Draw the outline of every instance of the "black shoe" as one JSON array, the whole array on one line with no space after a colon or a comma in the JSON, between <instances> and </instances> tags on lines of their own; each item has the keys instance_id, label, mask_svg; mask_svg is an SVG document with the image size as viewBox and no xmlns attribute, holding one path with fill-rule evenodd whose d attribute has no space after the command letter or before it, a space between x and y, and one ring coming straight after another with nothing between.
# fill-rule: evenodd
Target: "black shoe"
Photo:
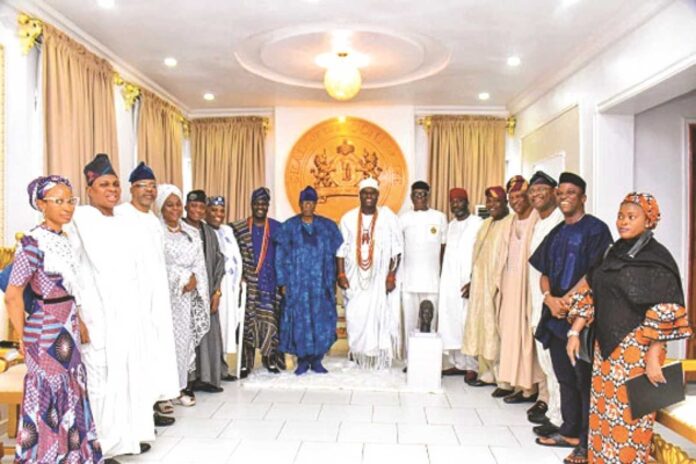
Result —
<instances>
[{"instance_id":1,"label":"black shoe","mask_svg":"<svg viewBox=\"0 0 696 464\"><path fill-rule=\"evenodd\" d=\"M548 437L559 431L559 428L550 422L545 422L547 423L533 427L533 431L537 436L544 437Z\"/></svg>"},{"instance_id":2,"label":"black shoe","mask_svg":"<svg viewBox=\"0 0 696 464\"><path fill-rule=\"evenodd\" d=\"M228 374L225 375L221 377L221 379L222 381L231 382L237 381L238 379L237 377L228 373Z\"/></svg>"},{"instance_id":3,"label":"black shoe","mask_svg":"<svg viewBox=\"0 0 696 464\"><path fill-rule=\"evenodd\" d=\"M161 427L165 427L170 426L175 423L175 418L168 416L155 412L154 415L154 422L155 426Z\"/></svg>"},{"instance_id":4,"label":"black shoe","mask_svg":"<svg viewBox=\"0 0 696 464\"><path fill-rule=\"evenodd\" d=\"M120 462L113 458L106 458L103 462L103 464L120 464Z\"/></svg>"},{"instance_id":5,"label":"black shoe","mask_svg":"<svg viewBox=\"0 0 696 464\"><path fill-rule=\"evenodd\" d=\"M452 367L442 371L441 374L443 376L464 376L470 371L457 369L456 367Z\"/></svg>"},{"instance_id":6,"label":"black shoe","mask_svg":"<svg viewBox=\"0 0 696 464\"><path fill-rule=\"evenodd\" d=\"M275 363L276 367L280 370L286 370L286 368L285 353L277 352L275 356L274 355Z\"/></svg>"},{"instance_id":7,"label":"black shoe","mask_svg":"<svg viewBox=\"0 0 696 464\"><path fill-rule=\"evenodd\" d=\"M548 406L544 401L540 400L539 400L535 402L533 406L529 408L526 412L527 412L528 417L534 415L545 415L548 410Z\"/></svg>"},{"instance_id":8,"label":"black shoe","mask_svg":"<svg viewBox=\"0 0 696 464\"><path fill-rule=\"evenodd\" d=\"M536 393L529 397L524 397L522 390L512 394L505 397L503 400L506 404L515 404L529 402L536 402L538 395Z\"/></svg>"},{"instance_id":9,"label":"black shoe","mask_svg":"<svg viewBox=\"0 0 696 464\"><path fill-rule=\"evenodd\" d=\"M143 454L147 452L151 449L151 445L147 443L143 442L142 442L139 444L140 448L140 454Z\"/></svg>"},{"instance_id":10,"label":"black shoe","mask_svg":"<svg viewBox=\"0 0 696 464\"><path fill-rule=\"evenodd\" d=\"M544 414L529 414L527 417L529 422L536 424L540 424L542 425L548 422L549 422L549 418Z\"/></svg>"},{"instance_id":11,"label":"black shoe","mask_svg":"<svg viewBox=\"0 0 696 464\"><path fill-rule=\"evenodd\" d=\"M465 378L465 382L470 386L475 387L494 386L497 384L483 381L477 378L472 379L472 380Z\"/></svg>"},{"instance_id":12,"label":"black shoe","mask_svg":"<svg viewBox=\"0 0 696 464\"><path fill-rule=\"evenodd\" d=\"M515 391L511 390L505 389L498 387L492 392L491 396L495 398L503 398L511 394Z\"/></svg>"},{"instance_id":13,"label":"black shoe","mask_svg":"<svg viewBox=\"0 0 696 464\"><path fill-rule=\"evenodd\" d=\"M262 356L262 363L265 368L270 372L274 374L278 374L281 372L280 371L277 367L274 360L271 359L275 356L273 355L269 356Z\"/></svg>"},{"instance_id":14,"label":"black shoe","mask_svg":"<svg viewBox=\"0 0 696 464\"><path fill-rule=\"evenodd\" d=\"M249 371L247 368L243 367L240 371L240 379L244 379L248 377L249 373Z\"/></svg>"},{"instance_id":15,"label":"black shoe","mask_svg":"<svg viewBox=\"0 0 696 464\"><path fill-rule=\"evenodd\" d=\"M406 366L402 369L402 373L407 373L408 371L408 367Z\"/></svg>"}]
</instances>

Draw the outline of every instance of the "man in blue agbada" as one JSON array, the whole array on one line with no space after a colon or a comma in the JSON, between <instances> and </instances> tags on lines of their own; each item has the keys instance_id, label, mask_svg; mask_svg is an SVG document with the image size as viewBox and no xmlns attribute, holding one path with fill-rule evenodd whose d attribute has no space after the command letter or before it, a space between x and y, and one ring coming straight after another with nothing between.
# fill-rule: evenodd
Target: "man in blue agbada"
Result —
<instances>
[{"instance_id":1,"label":"man in blue agbada","mask_svg":"<svg viewBox=\"0 0 696 464\"><path fill-rule=\"evenodd\" d=\"M327 373L321 361L336 339L336 323L337 319L335 291L336 279L336 253L343 241L340 231L332 220L314 214L318 197L316 190L308 185L300 194L301 213L289 219L282 224L277 251L276 268L277 282L285 296L285 305L280 323L280 351L296 355L298 359L297 375L305 374L310 368L316 373Z\"/></svg>"}]
</instances>

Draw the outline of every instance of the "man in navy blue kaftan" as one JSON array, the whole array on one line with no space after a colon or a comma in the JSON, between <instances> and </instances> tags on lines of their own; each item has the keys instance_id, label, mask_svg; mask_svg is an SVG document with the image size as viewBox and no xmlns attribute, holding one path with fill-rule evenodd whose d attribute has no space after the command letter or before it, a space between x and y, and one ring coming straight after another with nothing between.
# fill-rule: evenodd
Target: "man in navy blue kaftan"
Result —
<instances>
[{"instance_id":1,"label":"man in navy blue kaftan","mask_svg":"<svg viewBox=\"0 0 696 464\"><path fill-rule=\"evenodd\" d=\"M300 194L301 213L287 220L282 225L276 250L276 271L277 283L284 295L284 304L280 324L280 351L298 356L298 366L295 373L300 376L310 369L318 373L327 373L321 361L336 339L336 323L337 319L335 291L336 281L336 253L343 241L340 231L332 220L314 214L317 200L317 193L314 188L308 186Z\"/></svg>"}]
</instances>

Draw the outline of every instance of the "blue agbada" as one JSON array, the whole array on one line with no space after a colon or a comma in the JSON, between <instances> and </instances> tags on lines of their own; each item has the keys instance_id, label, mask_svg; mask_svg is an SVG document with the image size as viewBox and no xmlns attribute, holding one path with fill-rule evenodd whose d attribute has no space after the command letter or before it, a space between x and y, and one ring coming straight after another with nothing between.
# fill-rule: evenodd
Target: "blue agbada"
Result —
<instances>
[{"instance_id":1,"label":"blue agbada","mask_svg":"<svg viewBox=\"0 0 696 464\"><path fill-rule=\"evenodd\" d=\"M315 215L312 223L306 224L298 214L283 223L276 252L276 273L279 286L285 286L285 306L282 314L280 333L280 351L293 354L301 358L306 357L324 355L330 348L336 339L336 323L337 319L335 291L336 270L335 255L343 240L340 231L334 222L329 219Z\"/></svg>"},{"instance_id":2,"label":"blue agbada","mask_svg":"<svg viewBox=\"0 0 696 464\"><path fill-rule=\"evenodd\" d=\"M530 264L545 276L549 278L551 295L557 297L563 296L601 259L608 247L613 241L608 226L601 220L587 213L581 220L574 224L561 223L551 230L529 260ZM557 319L552 316L549 308L545 304L535 337L547 348L552 335L564 340L571 325L565 319Z\"/></svg>"}]
</instances>

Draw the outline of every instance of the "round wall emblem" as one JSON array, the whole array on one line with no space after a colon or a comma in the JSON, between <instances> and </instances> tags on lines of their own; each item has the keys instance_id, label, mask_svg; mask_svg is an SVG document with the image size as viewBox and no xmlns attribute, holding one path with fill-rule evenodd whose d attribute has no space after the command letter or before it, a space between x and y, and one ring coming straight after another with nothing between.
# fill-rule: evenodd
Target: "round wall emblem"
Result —
<instances>
[{"instance_id":1,"label":"round wall emblem","mask_svg":"<svg viewBox=\"0 0 696 464\"><path fill-rule=\"evenodd\" d=\"M299 193L307 185L313 186L319 192L316 213L338 221L344 213L359 205L358 192L358 183L369 176L378 180L380 192L379 206L388 205L396 214L401 209L407 190L408 173L404 157L397 143L385 130L373 123L359 118L348 117L328 119L310 128L294 145L287 162L285 174L286 193L295 212L299 212Z\"/></svg>"}]
</instances>

